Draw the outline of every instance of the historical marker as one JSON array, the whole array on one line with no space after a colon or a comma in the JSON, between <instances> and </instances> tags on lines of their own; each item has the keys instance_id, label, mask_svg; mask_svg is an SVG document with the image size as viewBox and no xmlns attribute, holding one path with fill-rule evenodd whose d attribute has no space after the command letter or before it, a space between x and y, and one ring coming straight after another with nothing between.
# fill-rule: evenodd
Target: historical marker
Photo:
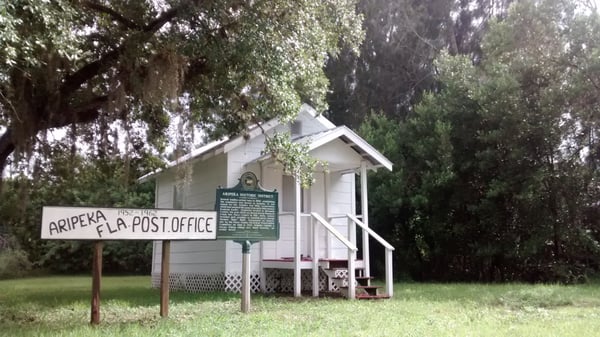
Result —
<instances>
[{"instance_id":1,"label":"historical marker","mask_svg":"<svg viewBox=\"0 0 600 337\"><path fill-rule=\"evenodd\" d=\"M279 239L278 202L278 193L263 190L259 187L256 175L251 172L246 172L240 177L239 182L235 187L228 189L218 189L216 197L217 225L217 239L230 239L242 245L242 292L241 311L247 313L250 309L250 255L251 245L258 241Z\"/></svg>"},{"instance_id":2,"label":"historical marker","mask_svg":"<svg viewBox=\"0 0 600 337\"><path fill-rule=\"evenodd\" d=\"M240 180L240 184L233 188L229 189L218 189L216 206L217 216L217 239L261 241L266 240L279 240L278 205L278 193L274 192L259 190L256 185L256 178L253 174L245 173Z\"/></svg>"}]
</instances>

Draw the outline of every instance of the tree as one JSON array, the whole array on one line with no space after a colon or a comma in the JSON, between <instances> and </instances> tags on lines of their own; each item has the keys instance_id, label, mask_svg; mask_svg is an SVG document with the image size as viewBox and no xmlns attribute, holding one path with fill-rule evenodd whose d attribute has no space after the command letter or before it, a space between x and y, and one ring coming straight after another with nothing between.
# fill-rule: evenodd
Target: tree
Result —
<instances>
[{"instance_id":1,"label":"tree","mask_svg":"<svg viewBox=\"0 0 600 337\"><path fill-rule=\"evenodd\" d=\"M309 102L322 110L325 106L324 97L328 84L321 68L326 58L337 54L341 41L355 49L361 38L360 17L354 12L354 1L280 0L232 1L117 1L59 0L51 1L17 0L6 3L0 10L0 160L0 172L4 169L11 154L43 153L50 129L70 126L70 137L63 138L63 142L75 145L82 141L96 145L98 155L103 156L110 143L119 142L113 130L118 126L126 131L126 142L130 133L142 133L140 138L149 141L135 144L127 150L136 152L147 146L162 151L168 139L184 138L199 126L206 137L241 133L247 125L273 117L289 118L297 112L302 101ZM170 119L177 115L188 125L178 135L166 132Z\"/></svg>"},{"instance_id":2,"label":"tree","mask_svg":"<svg viewBox=\"0 0 600 337\"><path fill-rule=\"evenodd\" d=\"M360 54L356 55L349 50L342 52L340 57L328 61L326 71L332 83L332 91L328 94L329 116L336 124L343 124L357 128L367 115L373 112L380 112L393 119L401 121L408 117L424 92L430 90L437 90L434 61L440 52L447 49L454 55L468 55L474 60L479 60L481 52L481 38L488 28L488 24L492 19L504 17L511 0L496 1L436 0L423 1L405 0L394 1L380 0L361 0L358 4L358 11L366 17L363 23L366 38L360 48Z\"/></svg>"},{"instance_id":3,"label":"tree","mask_svg":"<svg viewBox=\"0 0 600 337\"><path fill-rule=\"evenodd\" d=\"M359 2L358 9L364 16L365 39L360 48L360 57L349 50L343 51L341 57L329 60L327 64L327 72L332 84L332 91L327 98L330 105L329 116L336 124L345 124L351 127L358 127L362 119L372 111L381 111L393 118L402 119L423 90L432 87L432 61L443 45L443 26L450 11L451 1L439 0L425 2L408 0L396 1L372 0L363 0Z\"/></svg>"},{"instance_id":4,"label":"tree","mask_svg":"<svg viewBox=\"0 0 600 337\"><path fill-rule=\"evenodd\" d=\"M36 166L42 171L36 173L36 179L24 175L7 179L4 193L0 195L0 223L7 229L10 236L14 238L19 248L26 252L29 259L36 267L58 272L76 272L89 270L92 259L91 242L68 240L41 240L39 235L42 211L42 206L49 205L68 206L123 207L152 208L154 203L154 184L150 182L138 184L135 178L140 175L140 170L128 173L123 170L122 160L92 159L81 156L72 156L68 147L54 143L53 152L48 159L52 163L40 163ZM151 241L117 241L107 243L103 253L104 269L108 272L124 272L133 273L148 272L151 260ZM134 157L131 167L143 169L145 157Z\"/></svg>"},{"instance_id":5,"label":"tree","mask_svg":"<svg viewBox=\"0 0 600 337\"><path fill-rule=\"evenodd\" d=\"M508 13L508 9L515 0L500 0L496 1L482 0L473 1L467 0L458 0L455 1L447 28L447 44L448 52L452 55L469 55L474 62L479 62L482 53L481 44L483 38L489 27L490 22L497 20L503 20Z\"/></svg>"},{"instance_id":6,"label":"tree","mask_svg":"<svg viewBox=\"0 0 600 337\"><path fill-rule=\"evenodd\" d=\"M415 114L395 130L384 129L391 134L383 138L377 136L380 126L389 122L375 116L363 128L363 133L374 142L397 143L386 148L397 149L395 173L379 173L373 177L373 181L394 181L392 186L370 184L379 190L370 200L377 208L373 213L378 219L371 222L394 228L391 233L407 255L414 258L406 263L413 277L443 280L480 280L577 281L588 269L598 270L597 260L600 255L598 223L591 214L597 212L598 185L597 156L599 119L594 113L600 106L598 80L600 21L597 13L581 12L573 2L556 0L520 2L512 7L505 20L494 22L483 41L481 59L475 65L469 57L445 55L438 63L440 91L426 94L415 110ZM388 211L377 206L391 204L395 207Z\"/></svg>"}]
</instances>

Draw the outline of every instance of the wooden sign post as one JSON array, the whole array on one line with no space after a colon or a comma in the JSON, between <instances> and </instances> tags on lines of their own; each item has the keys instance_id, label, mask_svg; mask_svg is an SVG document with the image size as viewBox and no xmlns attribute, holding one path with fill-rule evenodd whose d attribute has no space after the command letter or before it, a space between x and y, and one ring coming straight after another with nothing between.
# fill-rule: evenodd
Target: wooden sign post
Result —
<instances>
[{"instance_id":1,"label":"wooden sign post","mask_svg":"<svg viewBox=\"0 0 600 337\"><path fill-rule=\"evenodd\" d=\"M93 251L92 274L92 289L91 312L91 324L96 325L100 323L100 291L101 285L102 265L102 261L103 241L95 241Z\"/></svg>"},{"instance_id":2,"label":"wooden sign post","mask_svg":"<svg viewBox=\"0 0 600 337\"><path fill-rule=\"evenodd\" d=\"M92 281L91 324L100 324L100 294L102 270L102 256L103 240L163 240L161 283L160 314L163 318L168 316L169 289L169 268L170 240L216 240L216 211L154 209L104 208L76 207L60 207L44 206L42 216L41 239L50 239L95 240L92 267Z\"/></svg>"},{"instance_id":3,"label":"wooden sign post","mask_svg":"<svg viewBox=\"0 0 600 337\"><path fill-rule=\"evenodd\" d=\"M166 240L162 242L161 270L161 277L160 300L160 317L168 317L169 299L169 294L170 290L169 285L170 263L170 240Z\"/></svg>"},{"instance_id":4,"label":"wooden sign post","mask_svg":"<svg viewBox=\"0 0 600 337\"><path fill-rule=\"evenodd\" d=\"M242 292L241 311L245 313L250 312L250 268L251 262L250 253L252 244L264 240L279 240L278 203L278 193L273 191L266 191L259 187L257 177L251 172L247 172L241 175L240 182L235 187L228 189L218 189L216 201L217 219L217 239L230 239L242 245Z\"/></svg>"}]
</instances>

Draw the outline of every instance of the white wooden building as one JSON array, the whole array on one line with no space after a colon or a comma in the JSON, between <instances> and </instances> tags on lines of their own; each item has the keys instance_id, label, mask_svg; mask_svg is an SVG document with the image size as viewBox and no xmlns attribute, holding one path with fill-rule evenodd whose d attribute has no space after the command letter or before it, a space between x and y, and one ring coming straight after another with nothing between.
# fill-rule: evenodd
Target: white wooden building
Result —
<instances>
[{"instance_id":1,"label":"white wooden building","mask_svg":"<svg viewBox=\"0 0 600 337\"><path fill-rule=\"evenodd\" d=\"M161 171L141 178L156 180L156 207L213 210L215 206L216 188L236 186L242 173L249 171L255 173L262 188L279 191L280 237L279 241L264 241L251 246L251 289L255 292L292 292L299 297L302 291L310 291L316 296L322 291L334 291L340 288L351 298L369 295L370 287L369 235L386 248L386 255L379 258L386 260L386 286L382 296L392 296L392 247L368 227L366 175L369 170L392 169L391 162L350 129L344 126L337 127L324 117L316 114L310 106L303 105L294 124L284 124L273 120L251 130L248 136L216 141L197 149ZM229 240L212 241L177 241L171 243L170 276L170 288L191 291L241 291L242 258L241 245ZM308 144L312 156L328 163L327 169L320 168L313 174L316 180L310 189L303 190L293 177L285 175L280 164L262 153L266 133L290 131L293 141ZM155 242L153 249L152 280L154 286L159 286L161 269L161 242ZM191 169L191 181L186 184L176 184L177 174L183 164ZM356 190L360 190L361 215L356 214ZM363 231L363 243L356 243L356 229ZM357 249L362 249L363 260L356 260ZM356 174L361 178L357 184Z\"/></svg>"}]
</instances>

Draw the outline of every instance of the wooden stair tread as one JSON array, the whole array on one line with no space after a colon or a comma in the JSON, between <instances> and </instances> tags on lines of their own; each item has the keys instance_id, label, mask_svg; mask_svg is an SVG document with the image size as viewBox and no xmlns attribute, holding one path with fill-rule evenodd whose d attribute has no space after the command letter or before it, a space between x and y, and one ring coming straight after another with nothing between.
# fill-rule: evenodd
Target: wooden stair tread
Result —
<instances>
[{"instance_id":1,"label":"wooden stair tread","mask_svg":"<svg viewBox=\"0 0 600 337\"><path fill-rule=\"evenodd\" d=\"M348 270L348 268L346 267L331 267L329 268L322 268L325 270L330 270L334 271L343 270ZM361 267L357 267L354 269L358 270L362 270L365 268Z\"/></svg>"},{"instance_id":2,"label":"wooden stair tread","mask_svg":"<svg viewBox=\"0 0 600 337\"><path fill-rule=\"evenodd\" d=\"M357 285L356 284L355 289L379 289L384 287L382 286L371 286ZM347 286L343 286L339 288L343 288L345 289L349 287Z\"/></svg>"},{"instance_id":3,"label":"wooden stair tread","mask_svg":"<svg viewBox=\"0 0 600 337\"><path fill-rule=\"evenodd\" d=\"M356 275L355 280L370 280L375 278L373 277L361 277L357 276ZM341 279L345 280L349 278L348 277L344 277L338 276L337 277L333 277L330 279Z\"/></svg>"},{"instance_id":4,"label":"wooden stair tread","mask_svg":"<svg viewBox=\"0 0 600 337\"><path fill-rule=\"evenodd\" d=\"M355 295L356 299L389 299L390 297L389 295L385 294L373 295L361 294L357 294Z\"/></svg>"}]
</instances>

